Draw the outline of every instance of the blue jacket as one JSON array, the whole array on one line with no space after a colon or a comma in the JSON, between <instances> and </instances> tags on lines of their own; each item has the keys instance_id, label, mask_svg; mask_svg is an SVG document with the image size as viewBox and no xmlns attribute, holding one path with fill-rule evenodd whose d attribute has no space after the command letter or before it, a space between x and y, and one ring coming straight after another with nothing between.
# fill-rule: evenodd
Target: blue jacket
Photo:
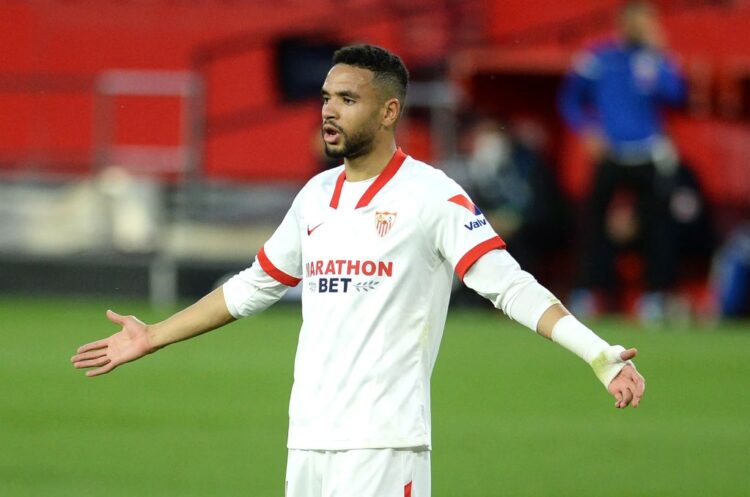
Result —
<instances>
[{"instance_id":1,"label":"blue jacket","mask_svg":"<svg viewBox=\"0 0 750 497\"><path fill-rule=\"evenodd\" d=\"M679 106L684 102L686 95L686 85L675 65L661 53L645 47L628 46L620 42L611 41L600 45L578 57L571 71L564 82L559 97L559 108L566 122L577 132L592 126L602 131L615 151L623 147L649 143L664 132L660 111L663 105Z\"/></svg>"}]
</instances>

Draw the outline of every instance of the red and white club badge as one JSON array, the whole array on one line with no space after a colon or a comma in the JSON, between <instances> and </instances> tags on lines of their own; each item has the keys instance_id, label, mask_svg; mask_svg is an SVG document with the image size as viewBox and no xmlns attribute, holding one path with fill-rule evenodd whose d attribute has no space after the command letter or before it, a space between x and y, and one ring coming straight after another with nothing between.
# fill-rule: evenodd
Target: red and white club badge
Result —
<instances>
[{"instance_id":1,"label":"red and white club badge","mask_svg":"<svg viewBox=\"0 0 750 497\"><path fill-rule=\"evenodd\" d=\"M376 229L380 237L384 237L390 230L395 222L397 214L396 212L376 212L375 215L376 225Z\"/></svg>"}]
</instances>

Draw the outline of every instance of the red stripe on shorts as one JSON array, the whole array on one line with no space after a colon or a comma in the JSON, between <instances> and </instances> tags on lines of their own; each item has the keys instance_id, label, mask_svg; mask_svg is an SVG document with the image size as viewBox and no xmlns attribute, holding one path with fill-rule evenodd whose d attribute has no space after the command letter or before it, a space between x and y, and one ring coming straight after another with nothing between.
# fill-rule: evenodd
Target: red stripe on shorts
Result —
<instances>
[{"instance_id":1,"label":"red stripe on shorts","mask_svg":"<svg viewBox=\"0 0 750 497\"><path fill-rule=\"evenodd\" d=\"M412 491L412 483L411 481L405 485L404 490L404 497L411 497Z\"/></svg>"}]
</instances>

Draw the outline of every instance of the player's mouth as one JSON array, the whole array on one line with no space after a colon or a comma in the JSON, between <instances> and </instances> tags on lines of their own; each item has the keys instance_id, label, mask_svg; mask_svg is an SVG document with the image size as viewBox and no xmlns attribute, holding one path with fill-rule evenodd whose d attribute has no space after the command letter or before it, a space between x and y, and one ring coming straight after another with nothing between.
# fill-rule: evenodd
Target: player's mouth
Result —
<instances>
[{"instance_id":1,"label":"player's mouth","mask_svg":"<svg viewBox=\"0 0 750 497\"><path fill-rule=\"evenodd\" d=\"M322 134L324 141L328 144L334 145L339 142L342 134L340 129L335 126L331 124L324 124L322 128Z\"/></svg>"}]
</instances>

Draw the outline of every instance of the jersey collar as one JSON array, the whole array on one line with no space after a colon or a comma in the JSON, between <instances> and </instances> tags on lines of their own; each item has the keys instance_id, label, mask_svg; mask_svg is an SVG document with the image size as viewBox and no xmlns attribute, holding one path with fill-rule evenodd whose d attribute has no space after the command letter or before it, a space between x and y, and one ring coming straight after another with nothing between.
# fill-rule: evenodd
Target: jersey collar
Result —
<instances>
[{"instance_id":1,"label":"jersey collar","mask_svg":"<svg viewBox=\"0 0 750 497\"><path fill-rule=\"evenodd\" d=\"M405 160L407 156L399 146L387 165L365 192L360 199L355 207L357 209L367 206L374 197L395 175ZM344 182L346 179L345 171L342 171L338 177L330 203L330 207L334 209L338 208L339 201Z\"/></svg>"}]
</instances>

